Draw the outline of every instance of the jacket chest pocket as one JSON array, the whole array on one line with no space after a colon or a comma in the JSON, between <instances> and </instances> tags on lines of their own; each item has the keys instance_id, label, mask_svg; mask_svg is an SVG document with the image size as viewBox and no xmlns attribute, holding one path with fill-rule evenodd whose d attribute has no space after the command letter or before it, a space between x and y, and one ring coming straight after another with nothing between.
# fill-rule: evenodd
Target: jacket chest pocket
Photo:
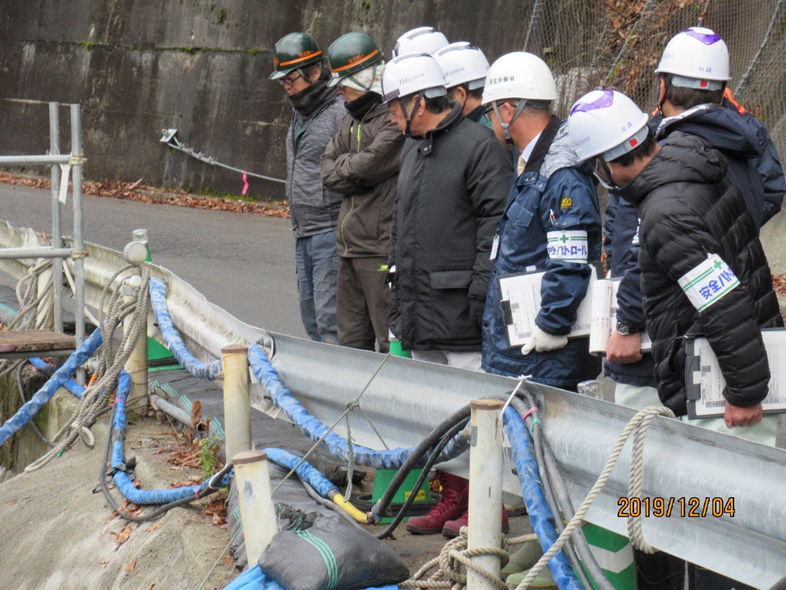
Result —
<instances>
[{"instance_id":1,"label":"jacket chest pocket","mask_svg":"<svg viewBox=\"0 0 786 590\"><path fill-rule=\"evenodd\" d=\"M530 209L523 207L519 202L513 201L507 209L506 216L510 222L519 227L529 227L534 217L534 213Z\"/></svg>"}]
</instances>

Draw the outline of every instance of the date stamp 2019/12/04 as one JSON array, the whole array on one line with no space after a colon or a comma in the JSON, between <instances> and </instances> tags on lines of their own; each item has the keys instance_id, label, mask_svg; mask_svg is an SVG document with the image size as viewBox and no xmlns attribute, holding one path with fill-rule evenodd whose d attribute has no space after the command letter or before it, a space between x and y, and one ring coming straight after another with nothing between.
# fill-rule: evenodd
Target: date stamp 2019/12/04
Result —
<instances>
[{"instance_id":1,"label":"date stamp 2019/12/04","mask_svg":"<svg viewBox=\"0 0 786 590\"><path fill-rule=\"evenodd\" d=\"M733 496L726 499L719 497L706 497L702 499L697 497L652 497L636 498L620 497L618 501L618 517L669 517L673 516L690 517L720 517L726 515L734 518L735 508L735 500Z\"/></svg>"}]
</instances>

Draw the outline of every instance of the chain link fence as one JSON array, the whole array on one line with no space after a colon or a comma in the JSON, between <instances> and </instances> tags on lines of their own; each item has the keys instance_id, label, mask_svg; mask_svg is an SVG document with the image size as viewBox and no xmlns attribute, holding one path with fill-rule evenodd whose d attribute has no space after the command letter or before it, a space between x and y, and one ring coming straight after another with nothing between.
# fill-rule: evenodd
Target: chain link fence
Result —
<instances>
[{"instance_id":1,"label":"chain link fence","mask_svg":"<svg viewBox=\"0 0 786 590\"><path fill-rule=\"evenodd\" d=\"M786 0L560 0L527 0L522 8L529 17L521 42L523 49L543 57L558 77L559 100L554 112L564 118L575 100L588 91L601 87L612 88L625 92L645 110L651 112L656 108L657 94L654 73L664 47L670 38L680 31L698 25L711 28L724 39L730 50L732 79L729 83L736 100L767 125L780 154L786 154Z\"/></svg>"}]
</instances>

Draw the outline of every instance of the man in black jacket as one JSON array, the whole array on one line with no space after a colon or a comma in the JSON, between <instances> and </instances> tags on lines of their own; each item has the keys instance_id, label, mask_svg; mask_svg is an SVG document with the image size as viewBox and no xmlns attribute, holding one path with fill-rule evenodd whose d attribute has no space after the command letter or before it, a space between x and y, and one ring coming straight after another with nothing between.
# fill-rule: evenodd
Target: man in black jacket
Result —
<instances>
[{"instance_id":1,"label":"man in black jacket","mask_svg":"<svg viewBox=\"0 0 786 590\"><path fill-rule=\"evenodd\" d=\"M580 156L590 161L603 184L620 191L620 196L635 207L641 223L639 230L641 282L647 328L651 338L657 386L661 401L679 416L686 415L684 334L703 333L708 339L718 359L726 384L725 426L750 426L761 421L761 401L767 396L770 373L760 329L782 326L777 300L772 289L770 273L753 221L738 188L726 179L726 159L703 139L675 131L660 148L646 127L647 117L625 95L611 90L591 92L574 104L569 121L570 134ZM608 162L603 155L625 144L627 151ZM699 271L707 271L707 279L694 283L690 279ZM717 281L709 292L702 288L711 280Z\"/></svg>"},{"instance_id":2,"label":"man in black jacket","mask_svg":"<svg viewBox=\"0 0 786 590\"><path fill-rule=\"evenodd\" d=\"M413 351L414 358L480 370L481 322L492 262L490 258L493 236L507 197L512 164L490 130L474 124L463 116L460 105L447 101L443 72L434 58L423 54L408 54L396 58L386 65L382 82L384 97L390 106L392 119L404 134L416 140L403 160L398 183L390 266L395 268L390 315L391 329L405 349Z\"/></svg>"},{"instance_id":3,"label":"man in black jacket","mask_svg":"<svg viewBox=\"0 0 786 590\"><path fill-rule=\"evenodd\" d=\"M591 163L599 180L633 207L641 222L634 240L638 243L644 316L652 344L656 389L662 403L684 418L686 410L684 334L703 333L709 341L726 381L724 425L728 433L757 440L773 438L777 420L762 425L762 400L767 396L770 372L760 328L783 327L765 256L757 236L757 228L738 188L726 179L727 165L723 155L702 138L675 131L659 147L647 125L647 117L623 94L608 90L590 92L573 106L569 120L569 131L579 156ZM681 587L681 564L652 555L642 560L637 554L637 566L657 566L651 573L664 576L658 588ZM722 576L699 568L695 578L697 590L746 590L750 588ZM699 420L698 425L722 430L710 420Z\"/></svg>"},{"instance_id":4,"label":"man in black jacket","mask_svg":"<svg viewBox=\"0 0 786 590\"><path fill-rule=\"evenodd\" d=\"M423 54L406 54L393 59L385 67L382 79L383 96L390 106L391 118L405 136L413 136L412 146L403 158L398 183L391 240L390 263L392 279L390 329L415 359L480 371L481 365L481 324L492 265L491 254L493 237L508 194L512 162L490 130L465 118L459 104L448 102L442 69L433 57ZM456 536L467 518L468 482L462 478L438 472L443 498L426 516L410 519L406 528L413 533ZM503 532L507 526L507 517L503 511Z\"/></svg>"}]
</instances>

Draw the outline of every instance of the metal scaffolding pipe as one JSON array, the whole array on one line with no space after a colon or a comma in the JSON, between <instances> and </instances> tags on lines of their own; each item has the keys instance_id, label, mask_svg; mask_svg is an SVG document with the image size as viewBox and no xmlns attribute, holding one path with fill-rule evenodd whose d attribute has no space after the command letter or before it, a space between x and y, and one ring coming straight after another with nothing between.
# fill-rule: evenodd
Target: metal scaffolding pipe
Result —
<instances>
[{"instance_id":1,"label":"metal scaffolding pipe","mask_svg":"<svg viewBox=\"0 0 786 590\"><path fill-rule=\"evenodd\" d=\"M70 155L10 155L8 156L0 156L0 166L54 165L69 164L71 157Z\"/></svg>"},{"instance_id":2,"label":"metal scaffolding pipe","mask_svg":"<svg viewBox=\"0 0 786 590\"><path fill-rule=\"evenodd\" d=\"M62 231L61 204L59 200L60 180L60 171L57 166L50 167L51 186L52 224L51 245L54 250L62 249ZM62 333L64 329L63 320L63 271L62 260L58 257L53 260L53 285L54 289L53 298L54 313L53 322L55 331ZM59 119L59 105L55 102L49 102L50 126L50 155L60 155Z\"/></svg>"},{"instance_id":3,"label":"metal scaffolding pipe","mask_svg":"<svg viewBox=\"0 0 786 590\"><path fill-rule=\"evenodd\" d=\"M70 258L73 250L65 248L56 248L45 246L41 247L19 248L8 248L0 250L0 259L16 259L39 258L49 259L52 258L60 259L65 258Z\"/></svg>"},{"instance_id":4,"label":"metal scaffolding pipe","mask_svg":"<svg viewBox=\"0 0 786 590\"><path fill-rule=\"evenodd\" d=\"M72 104L70 108L71 116L71 154L76 160L73 171L73 203L74 249L80 252L84 250L83 233L82 202L82 163L81 123L80 104ZM74 260L75 272L75 331L76 347L78 348L85 339L85 282L84 259L80 257ZM77 382L81 385L85 384L85 370L81 368L77 372Z\"/></svg>"}]
</instances>

